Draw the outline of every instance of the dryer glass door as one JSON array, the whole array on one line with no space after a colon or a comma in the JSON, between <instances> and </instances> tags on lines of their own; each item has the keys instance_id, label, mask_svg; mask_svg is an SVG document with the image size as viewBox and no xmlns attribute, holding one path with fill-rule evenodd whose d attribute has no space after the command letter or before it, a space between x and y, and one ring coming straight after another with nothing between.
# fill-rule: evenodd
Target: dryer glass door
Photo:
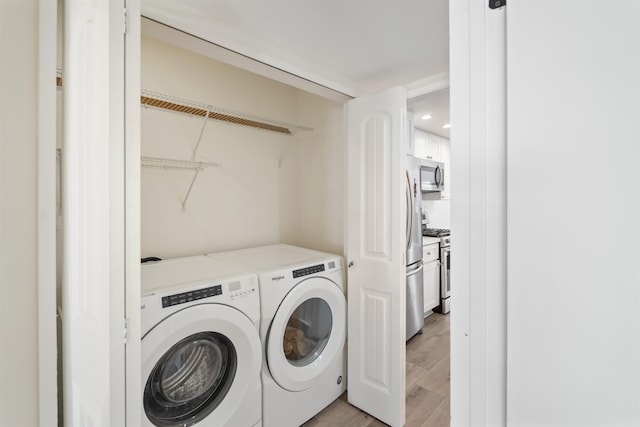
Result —
<instances>
[{"instance_id":1,"label":"dryer glass door","mask_svg":"<svg viewBox=\"0 0 640 427\"><path fill-rule=\"evenodd\" d=\"M331 280L320 277L311 277L297 284L282 301L271 323L266 343L267 361L271 375L280 386L290 391L302 391L314 386L323 378L328 366L332 365L338 357L343 356L346 336L346 299L342 290Z\"/></svg>"},{"instance_id":2,"label":"dryer glass door","mask_svg":"<svg viewBox=\"0 0 640 427\"><path fill-rule=\"evenodd\" d=\"M329 339L332 330L333 320L331 309L325 300L318 298L310 298L297 307L290 316L286 327L283 342L283 350L286 358L293 366L300 367L308 365L318 358L322 353Z\"/></svg>"},{"instance_id":3,"label":"dryer glass door","mask_svg":"<svg viewBox=\"0 0 640 427\"><path fill-rule=\"evenodd\" d=\"M170 426L192 424L201 420L213 411L226 396L235 374L237 359L234 346L224 335L213 332L201 332L187 337L174 345L162 356L153 369L144 388L143 401L146 414L156 426Z\"/></svg>"}]
</instances>

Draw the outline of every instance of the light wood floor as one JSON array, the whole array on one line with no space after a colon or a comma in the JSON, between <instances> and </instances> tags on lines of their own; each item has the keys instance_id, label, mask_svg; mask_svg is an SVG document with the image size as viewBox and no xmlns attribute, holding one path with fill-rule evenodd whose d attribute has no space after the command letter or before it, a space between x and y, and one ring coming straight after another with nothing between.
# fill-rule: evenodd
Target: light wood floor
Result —
<instances>
[{"instance_id":1,"label":"light wood floor","mask_svg":"<svg viewBox=\"0 0 640 427\"><path fill-rule=\"evenodd\" d=\"M434 313L425 319L423 334L417 335L407 343L406 354L406 427L449 427L450 389L450 316ZM347 402L347 392L302 426L307 427L368 427L385 426L385 424L358 409Z\"/></svg>"}]
</instances>

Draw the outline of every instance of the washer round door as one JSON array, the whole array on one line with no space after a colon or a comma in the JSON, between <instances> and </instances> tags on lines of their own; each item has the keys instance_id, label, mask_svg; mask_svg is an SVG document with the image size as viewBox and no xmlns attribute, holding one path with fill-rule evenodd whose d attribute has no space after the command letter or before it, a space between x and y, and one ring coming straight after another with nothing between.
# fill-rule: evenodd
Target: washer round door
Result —
<instances>
[{"instance_id":1,"label":"washer round door","mask_svg":"<svg viewBox=\"0 0 640 427\"><path fill-rule=\"evenodd\" d=\"M269 330L266 348L268 368L275 381L282 387L290 391L301 391L311 388L321 380L327 367L333 364L336 359L343 355L346 336L346 301L343 291L331 280L320 277L313 277L304 280L295 286L282 301L273 319Z\"/></svg>"},{"instance_id":2,"label":"washer round door","mask_svg":"<svg viewBox=\"0 0 640 427\"><path fill-rule=\"evenodd\" d=\"M145 421L151 425L166 427L174 426L207 425L223 425L238 411L244 410L238 404L254 389L259 377L261 365L261 345L255 325L241 312L228 306L217 304L200 304L185 308L167 317L142 338L142 371L143 407L146 417Z\"/></svg>"}]
</instances>

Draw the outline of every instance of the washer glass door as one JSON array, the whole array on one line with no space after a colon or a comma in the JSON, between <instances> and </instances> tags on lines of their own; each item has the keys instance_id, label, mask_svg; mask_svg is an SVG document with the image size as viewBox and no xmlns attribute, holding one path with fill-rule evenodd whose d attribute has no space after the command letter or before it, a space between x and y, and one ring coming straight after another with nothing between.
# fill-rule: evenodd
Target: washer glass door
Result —
<instances>
[{"instance_id":1,"label":"washer glass door","mask_svg":"<svg viewBox=\"0 0 640 427\"><path fill-rule=\"evenodd\" d=\"M280 386L290 391L302 391L314 386L321 380L328 366L332 365L337 358L343 355L346 336L346 301L343 291L331 280L321 277L312 277L299 282L284 298L271 323L266 344L267 362L271 375Z\"/></svg>"},{"instance_id":2,"label":"washer glass door","mask_svg":"<svg viewBox=\"0 0 640 427\"><path fill-rule=\"evenodd\" d=\"M246 315L234 308L221 304L202 303L185 308L167 316L142 337L142 376L143 408L145 415L142 425L163 427L188 426L196 423L200 426L238 425L241 418L243 423L254 425L260 418L259 412L237 406L239 402L254 402L259 385L259 379L262 360L261 344L256 326Z\"/></svg>"},{"instance_id":3,"label":"washer glass door","mask_svg":"<svg viewBox=\"0 0 640 427\"><path fill-rule=\"evenodd\" d=\"M158 426L190 425L199 422L212 412L226 396L235 375L237 360L235 348L228 338L216 332L200 332L187 337L177 343L166 352L155 365L146 383L143 396L144 409L150 421Z\"/></svg>"}]
</instances>

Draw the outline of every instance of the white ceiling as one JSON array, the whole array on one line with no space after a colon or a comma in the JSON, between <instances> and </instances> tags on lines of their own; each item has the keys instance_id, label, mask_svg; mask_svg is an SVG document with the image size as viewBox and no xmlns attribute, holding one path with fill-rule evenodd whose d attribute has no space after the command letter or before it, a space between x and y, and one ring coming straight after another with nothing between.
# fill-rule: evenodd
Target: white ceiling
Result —
<instances>
[{"instance_id":1,"label":"white ceiling","mask_svg":"<svg viewBox=\"0 0 640 427\"><path fill-rule=\"evenodd\" d=\"M436 75L448 76L448 0L172 0L142 0L142 11L145 16L267 64L284 70L351 96L359 96L397 85L403 85Z\"/></svg>"},{"instance_id":2,"label":"white ceiling","mask_svg":"<svg viewBox=\"0 0 640 427\"><path fill-rule=\"evenodd\" d=\"M408 110L414 114L414 125L419 128L432 133L448 138L450 138L450 130L442 127L445 124L450 123L449 98L449 89L444 89L415 98L410 99L408 103ZM432 118L427 120L420 118L428 114Z\"/></svg>"},{"instance_id":3,"label":"white ceiling","mask_svg":"<svg viewBox=\"0 0 640 427\"><path fill-rule=\"evenodd\" d=\"M142 11L144 16L248 57L350 96L359 96L399 85L407 85L420 80L448 79L449 64L448 45L448 0L167 0L142 0ZM442 125L449 122L449 90L440 90L410 99L408 109L415 113L414 124L421 129L449 138L449 129L443 129ZM420 117L428 113L433 119L423 121Z\"/></svg>"}]
</instances>

